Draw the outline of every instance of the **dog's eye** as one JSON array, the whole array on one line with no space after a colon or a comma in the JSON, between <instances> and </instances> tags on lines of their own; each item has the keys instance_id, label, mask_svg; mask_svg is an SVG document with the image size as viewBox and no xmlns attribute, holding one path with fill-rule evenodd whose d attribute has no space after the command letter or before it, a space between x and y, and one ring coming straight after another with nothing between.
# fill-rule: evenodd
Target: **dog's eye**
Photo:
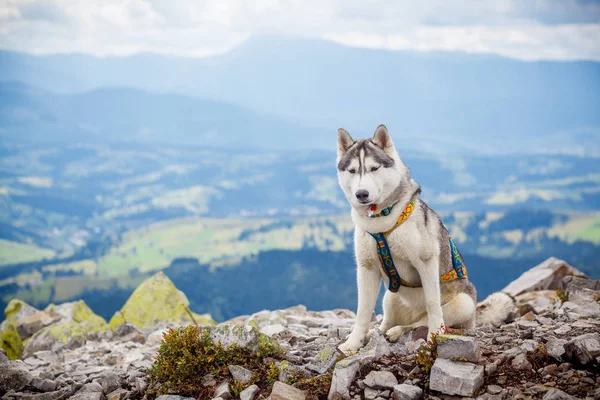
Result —
<instances>
[{"instance_id":1,"label":"dog's eye","mask_svg":"<svg viewBox=\"0 0 600 400\"><path fill-rule=\"evenodd\" d=\"M352 174L356 173L356 169L352 168L353 169L349 169L348 172Z\"/></svg>"},{"instance_id":2,"label":"dog's eye","mask_svg":"<svg viewBox=\"0 0 600 400\"><path fill-rule=\"evenodd\" d=\"M369 170L372 172L376 171L380 168L378 165L377 167L373 167Z\"/></svg>"}]
</instances>

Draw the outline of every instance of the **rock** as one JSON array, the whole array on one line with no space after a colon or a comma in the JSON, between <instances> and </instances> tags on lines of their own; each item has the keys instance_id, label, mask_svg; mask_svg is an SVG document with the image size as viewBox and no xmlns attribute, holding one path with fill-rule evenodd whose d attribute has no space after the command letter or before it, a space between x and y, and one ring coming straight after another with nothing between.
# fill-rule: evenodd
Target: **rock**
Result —
<instances>
[{"instance_id":1,"label":"rock","mask_svg":"<svg viewBox=\"0 0 600 400\"><path fill-rule=\"evenodd\" d=\"M249 383L253 378L256 374L254 372L240 366L234 365L230 365L228 368L234 380L239 382L245 385Z\"/></svg>"},{"instance_id":2,"label":"rock","mask_svg":"<svg viewBox=\"0 0 600 400\"><path fill-rule=\"evenodd\" d=\"M562 281L565 287L570 293L574 293L580 290L586 289L596 291L600 290L600 280L593 280L586 277L572 276L565 276Z\"/></svg>"},{"instance_id":3,"label":"rock","mask_svg":"<svg viewBox=\"0 0 600 400\"><path fill-rule=\"evenodd\" d=\"M523 320L519 320L518 322L517 320L517 326L521 329L523 330L528 329L535 329L539 327L539 323L538 323L534 321Z\"/></svg>"},{"instance_id":4,"label":"rock","mask_svg":"<svg viewBox=\"0 0 600 400\"><path fill-rule=\"evenodd\" d=\"M570 326L565 324L554 330L554 333L558 335L563 335L571 331L571 327Z\"/></svg>"},{"instance_id":5,"label":"rock","mask_svg":"<svg viewBox=\"0 0 600 400\"><path fill-rule=\"evenodd\" d=\"M526 292L515 297L519 310L519 314L523 315L531 311L537 314L553 310L554 306L554 302L556 299L556 290L538 290L540 291Z\"/></svg>"},{"instance_id":6,"label":"rock","mask_svg":"<svg viewBox=\"0 0 600 400\"><path fill-rule=\"evenodd\" d=\"M393 352L390 344L382 333L376 328L372 333L370 338L367 344L360 351L361 356L376 359L392 354Z\"/></svg>"},{"instance_id":7,"label":"rock","mask_svg":"<svg viewBox=\"0 0 600 400\"><path fill-rule=\"evenodd\" d=\"M121 310L116 312L109 323L112 328L125 323L129 323L140 329L154 325L160 322L169 322L177 325L195 323L202 325L216 325L209 314L200 315L191 312L189 308L189 301L183 292L179 291L168 277L161 272L159 272L138 285Z\"/></svg>"},{"instance_id":8,"label":"rock","mask_svg":"<svg viewBox=\"0 0 600 400\"><path fill-rule=\"evenodd\" d=\"M196 400L192 397L185 397L177 395L162 395L158 397L157 396L156 400Z\"/></svg>"},{"instance_id":9,"label":"rock","mask_svg":"<svg viewBox=\"0 0 600 400\"><path fill-rule=\"evenodd\" d=\"M235 344L237 347L246 348L256 351L258 350L260 345L269 345L278 346L277 342L271 339L266 335L261 333L256 327L246 326L236 326L221 324L219 326L208 328L210 337L215 343L220 343L226 349Z\"/></svg>"},{"instance_id":10,"label":"rock","mask_svg":"<svg viewBox=\"0 0 600 400\"><path fill-rule=\"evenodd\" d=\"M364 378L364 384L369 387L375 389L391 389L398 384L397 379L392 372L386 371L372 371Z\"/></svg>"},{"instance_id":11,"label":"rock","mask_svg":"<svg viewBox=\"0 0 600 400\"><path fill-rule=\"evenodd\" d=\"M349 389L353 381L361 366L371 362L374 359L370 356L366 356L360 352L357 354L346 358L336 363L333 374L330 389L328 396L328 400L336 400L340 399L347 400L351 398Z\"/></svg>"},{"instance_id":12,"label":"rock","mask_svg":"<svg viewBox=\"0 0 600 400\"><path fill-rule=\"evenodd\" d=\"M8 364L10 360L7 355L5 350L1 348L0 349L0 365L4 364Z\"/></svg>"},{"instance_id":13,"label":"rock","mask_svg":"<svg viewBox=\"0 0 600 400\"><path fill-rule=\"evenodd\" d=\"M527 360L526 355L527 354L521 353L517 355L516 355L512 361L511 360L511 364L514 369L521 370L530 370L533 368L531 363Z\"/></svg>"},{"instance_id":14,"label":"rock","mask_svg":"<svg viewBox=\"0 0 600 400\"><path fill-rule=\"evenodd\" d=\"M438 357L452 360L463 361L470 361L474 362L478 361L481 355L480 349L476 338L467 336L452 335L444 334L437 337L437 342L438 344L437 349Z\"/></svg>"},{"instance_id":15,"label":"rock","mask_svg":"<svg viewBox=\"0 0 600 400\"><path fill-rule=\"evenodd\" d=\"M254 400L256 396L260 390L258 386L256 385L252 385L240 392L240 400Z\"/></svg>"},{"instance_id":16,"label":"rock","mask_svg":"<svg viewBox=\"0 0 600 400\"><path fill-rule=\"evenodd\" d=\"M84 385L78 392L79 393L91 393L96 392L103 393L103 389L101 385L97 382L92 382Z\"/></svg>"},{"instance_id":17,"label":"rock","mask_svg":"<svg viewBox=\"0 0 600 400\"><path fill-rule=\"evenodd\" d=\"M0 393L4 393L11 390L20 391L34 379L21 361L12 361L0 365Z\"/></svg>"},{"instance_id":18,"label":"rock","mask_svg":"<svg viewBox=\"0 0 600 400\"><path fill-rule=\"evenodd\" d=\"M291 376L303 375L304 377L308 377L312 374L303 367L294 365L287 361L282 361L274 363L279 371L278 380L282 382L286 382Z\"/></svg>"},{"instance_id":19,"label":"rock","mask_svg":"<svg viewBox=\"0 0 600 400\"><path fill-rule=\"evenodd\" d=\"M106 371L108 372L104 372L100 375L99 382L105 393L110 393L120 388L121 388L121 378L116 373L111 371Z\"/></svg>"},{"instance_id":20,"label":"rock","mask_svg":"<svg viewBox=\"0 0 600 400\"><path fill-rule=\"evenodd\" d=\"M26 344L24 351L24 356L28 357L41 350L57 350L65 347L70 348L75 348L84 344L88 338L92 338L108 330L108 326L103 318L95 314L81 299L80 301L62 304L58 306L51 305L47 307L45 311L49 313L55 313L60 315L64 318L59 322L42 329L33 335Z\"/></svg>"},{"instance_id":21,"label":"rock","mask_svg":"<svg viewBox=\"0 0 600 400\"><path fill-rule=\"evenodd\" d=\"M35 314L40 311L22 301L17 299L12 299L5 308L4 313L6 320L11 320L16 321L22 318Z\"/></svg>"},{"instance_id":22,"label":"rock","mask_svg":"<svg viewBox=\"0 0 600 400\"><path fill-rule=\"evenodd\" d=\"M304 391L278 381L274 385L270 396L272 400L306 400L306 395Z\"/></svg>"},{"instance_id":23,"label":"rock","mask_svg":"<svg viewBox=\"0 0 600 400\"><path fill-rule=\"evenodd\" d=\"M369 387L365 387L363 392L365 400L373 400L377 398L379 391L376 389L375 389Z\"/></svg>"},{"instance_id":24,"label":"rock","mask_svg":"<svg viewBox=\"0 0 600 400\"><path fill-rule=\"evenodd\" d=\"M21 358L24 348L23 343L18 332L14 323L9 320L4 320L0 325L0 346L5 352L8 358L13 360Z\"/></svg>"},{"instance_id":25,"label":"rock","mask_svg":"<svg viewBox=\"0 0 600 400\"><path fill-rule=\"evenodd\" d=\"M71 400L105 400L106 398L103 393L99 392L90 392L80 393L78 392L73 396L68 399Z\"/></svg>"},{"instance_id":26,"label":"rock","mask_svg":"<svg viewBox=\"0 0 600 400\"><path fill-rule=\"evenodd\" d=\"M315 356L314 360L309 363L306 368L320 375L326 373L330 368L334 366L337 360L338 356L336 348L332 346L326 346Z\"/></svg>"},{"instance_id":27,"label":"rock","mask_svg":"<svg viewBox=\"0 0 600 400\"><path fill-rule=\"evenodd\" d=\"M215 378L213 375L209 374L206 375L201 378L201 384L205 387L212 387L216 386L217 383Z\"/></svg>"},{"instance_id":28,"label":"rock","mask_svg":"<svg viewBox=\"0 0 600 400\"><path fill-rule=\"evenodd\" d=\"M416 386L405 384L402 384L393 386L393 400L417 400L422 398L423 393L422 389Z\"/></svg>"},{"instance_id":29,"label":"rock","mask_svg":"<svg viewBox=\"0 0 600 400\"><path fill-rule=\"evenodd\" d=\"M496 385L490 385L488 386L487 387L487 392L493 395L495 395L501 393L503 389L500 386Z\"/></svg>"},{"instance_id":30,"label":"rock","mask_svg":"<svg viewBox=\"0 0 600 400\"><path fill-rule=\"evenodd\" d=\"M30 337L35 333L41 329L54 323L59 321L63 317L59 315L54 313L48 313L43 311L39 311L35 313L17 320L16 327L19 334L22 340L24 340Z\"/></svg>"},{"instance_id":31,"label":"rock","mask_svg":"<svg viewBox=\"0 0 600 400\"><path fill-rule=\"evenodd\" d=\"M565 351L568 358L580 364L585 365L592 361L597 357L600 356L600 333L589 333L587 334L581 335L567 342L564 346Z\"/></svg>"},{"instance_id":32,"label":"rock","mask_svg":"<svg viewBox=\"0 0 600 400\"><path fill-rule=\"evenodd\" d=\"M560 390L556 389L551 389L543 396L542 400L574 400L575 398Z\"/></svg>"},{"instance_id":33,"label":"rock","mask_svg":"<svg viewBox=\"0 0 600 400\"><path fill-rule=\"evenodd\" d=\"M430 389L450 395L471 396L475 394L483 384L484 380L484 368L479 365L469 363L452 361L447 359L437 358L432 368L430 378Z\"/></svg>"},{"instance_id":34,"label":"rock","mask_svg":"<svg viewBox=\"0 0 600 400\"><path fill-rule=\"evenodd\" d=\"M562 361L565 354L565 350L564 346L567 342L567 340L561 339L550 339L545 345L549 355L553 358L558 361Z\"/></svg>"},{"instance_id":35,"label":"rock","mask_svg":"<svg viewBox=\"0 0 600 400\"><path fill-rule=\"evenodd\" d=\"M57 383L51 380L47 379L33 378L29 385L33 387L42 392L53 392L57 390Z\"/></svg>"},{"instance_id":36,"label":"rock","mask_svg":"<svg viewBox=\"0 0 600 400\"><path fill-rule=\"evenodd\" d=\"M220 397L224 400L228 400L233 398L233 397L230 390L230 386L228 382L223 382L217 386L215 390L214 395L216 397Z\"/></svg>"},{"instance_id":37,"label":"rock","mask_svg":"<svg viewBox=\"0 0 600 400\"><path fill-rule=\"evenodd\" d=\"M107 400L124 400L128 398L128 396L129 392L124 389L120 388L110 392L107 396Z\"/></svg>"},{"instance_id":38,"label":"rock","mask_svg":"<svg viewBox=\"0 0 600 400\"><path fill-rule=\"evenodd\" d=\"M541 290L556 290L561 284L564 277L569 275L573 276L586 277L583 273L562 260L552 257L532 268L524 273L518 278L505 287L502 291L510 294L516 296L526 292L531 292Z\"/></svg>"},{"instance_id":39,"label":"rock","mask_svg":"<svg viewBox=\"0 0 600 400\"><path fill-rule=\"evenodd\" d=\"M128 323L124 323L126 324L119 325L115 331L114 336L122 341L129 341L138 343L143 344L145 343L146 339L143 333L138 329L134 326ZM161 339L158 343L163 340L161 334Z\"/></svg>"},{"instance_id":40,"label":"rock","mask_svg":"<svg viewBox=\"0 0 600 400\"><path fill-rule=\"evenodd\" d=\"M281 324L274 324L272 325L268 325L260 329L261 332L266 335L271 336L278 334L284 331L285 331L285 327Z\"/></svg>"}]
</instances>

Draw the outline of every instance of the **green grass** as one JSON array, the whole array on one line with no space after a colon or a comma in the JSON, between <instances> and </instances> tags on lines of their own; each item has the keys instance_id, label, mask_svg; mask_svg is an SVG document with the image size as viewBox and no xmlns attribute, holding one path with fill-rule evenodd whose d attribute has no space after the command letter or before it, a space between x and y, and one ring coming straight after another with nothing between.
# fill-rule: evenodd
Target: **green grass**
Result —
<instances>
[{"instance_id":1,"label":"green grass","mask_svg":"<svg viewBox=\"0 0 600 400\"><path fill-rule=\"evenodd\" d=\"M49 259L55 257L55 251L48 249L46 249L33 245L21 243L0 239L0 265L4 265L37 261L44 259Z\"/></svg>"},{"instance_id":2,"label":"green grass","mask_svg":"<svg viewBox=\"0 0 600 400\"><path fill-rule=\"evenodd\" d=\"M105 256L98 261L98 274L106 276L115 276L123 274L135 267L144 272L158 270L166 267L176 258L188 257L197 258L200 263L223 265L246 256L256 255L261 251L276 249L297 250L302 248L306 240L311 240L322 250L344 250L343 237L324 222L329 221L341 232L348 232L353 228L348 216L336 216L336 217L303 219L295 221L292 227L276 227L260 232L256 232L239 241L240 234L247 230L254 230L273 224L277 220L263 219L187 219L156 223L144 228L126 233L123 237L121 244L115 247Z\"/></svg>"}]
</instances>

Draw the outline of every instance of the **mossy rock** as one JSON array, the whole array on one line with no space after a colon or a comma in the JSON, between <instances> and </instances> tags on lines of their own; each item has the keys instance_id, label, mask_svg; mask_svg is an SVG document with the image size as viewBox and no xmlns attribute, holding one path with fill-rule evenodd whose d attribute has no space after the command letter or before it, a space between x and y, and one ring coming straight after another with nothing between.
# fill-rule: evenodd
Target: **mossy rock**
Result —
<instances>
[{"instance_id":1,"label":"mossy rock","mask_svg":"<svg viewBox=\"0 0 600 400\"><path fill-rule=\"evenodd\" d=\"M6 307L4 311L5 319L15 321L21 318L32 315L40 311L21 300L17 299L12 299Z\"/></svg>"},{"instance_id":2,"label":"mossy rock","mask_svg":"<svg viewBox=\"0 0 600 400\"><path fill-rule=\"evenodd\" d=\"M13 322L8 320L4 320L0 326L0 347L6 351L8 358L13 360L21 358L23 352L24 346L22 341Z\"/></svg>"},{"instance_id":3,"label":"mossy rock","mask_svg":"<svg viewBox=\"0 0 600 400\"><path fill-rule=\"evenodd\" d=\"M209 314L202 315L191 312L189 308L189 301L183 292L179 291L168 277L161 272L159 272L143 282L132 294L121 310L117 311L108 324L113 328L128 322L140 329L154 325L160 322L165 322L177 324L215 325L216 324Z\"/></svg>"},{"instance_id":4,"label":"mossy rock","mask_svg":"<svg viewBox=\"0 0 600 400\"><path fill-rule=\"evenodd\" d=\"M4 311L5 320L0 326L0 347L6 351L7 355L10 359L18 359L22 356L24 345L20 337L16 328L17 321L22 318L33 315L39 311L21 300L16 299L12 299L8 304Z\"/></svg>"},{"instance_id":5,"label":"mossy rock","mask_svg":"<svg viewBox=\"0 0 600 400\"><path fill-rule=\"evenodd\" d=\"M62 315L64 319L52 325L46 327L37 332L29 339L25 342L25 354L29 355L41 350L49 350L58 347L66 346L74 348L85 343L87 339L107 331L109 327L105 320L93 312L83 300L67 303L56 306L52 305L46 308L46 312L53 312Z\"/></svg>"}]
</instances>

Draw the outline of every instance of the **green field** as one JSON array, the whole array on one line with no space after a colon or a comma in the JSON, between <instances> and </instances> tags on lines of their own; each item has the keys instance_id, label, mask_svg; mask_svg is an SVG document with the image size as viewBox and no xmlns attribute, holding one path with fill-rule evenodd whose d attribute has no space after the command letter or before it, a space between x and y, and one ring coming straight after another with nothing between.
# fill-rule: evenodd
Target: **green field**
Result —
<instances>
[{"instance_id":1,"label":"green field","mask_svg":"<svg viewBox=\"0 0 600 400\"><path fill-rule=\"evenodd\" d=\"M53 258L56 254L54 250L42 248L37 246L0 239L0 265L4 265L22 263L36 261Z\"/></svg>"}]
</instances>

